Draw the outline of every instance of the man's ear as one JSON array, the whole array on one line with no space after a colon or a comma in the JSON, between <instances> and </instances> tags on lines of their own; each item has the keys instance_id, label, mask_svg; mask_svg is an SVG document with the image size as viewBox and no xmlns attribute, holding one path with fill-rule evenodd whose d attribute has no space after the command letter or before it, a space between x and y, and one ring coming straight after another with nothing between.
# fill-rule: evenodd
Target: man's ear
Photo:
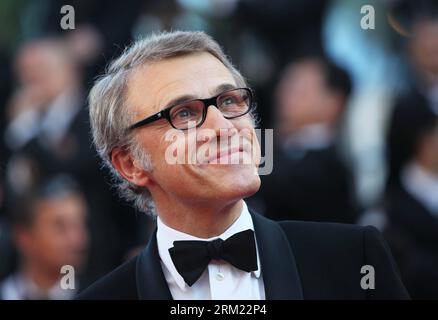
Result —
<instances>
[{"instance_id":1,"label":"man's ear","mask_svg":"<svg viewBox=\"0 0 438 320\"><path fill-rule=\"evenodd\" d=\"M150 176L148 171L144 170L132 156L129 150L122 148L117 147L112 150L111 155L111 161L114 167L119 173L123 177L130 182L138 186L143 187L148 187L151 182Z\"/></svg>"}]
</instances>

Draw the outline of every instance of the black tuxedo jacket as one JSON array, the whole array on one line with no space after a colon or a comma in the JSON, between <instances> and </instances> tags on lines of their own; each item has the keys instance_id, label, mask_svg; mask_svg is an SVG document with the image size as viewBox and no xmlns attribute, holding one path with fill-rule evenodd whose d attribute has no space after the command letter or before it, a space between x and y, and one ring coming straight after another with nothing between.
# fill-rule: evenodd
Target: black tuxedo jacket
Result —
<instances>
[{"instance_id":1,"label":"black tuxedo jacket","mask_svg":"<svg viewBox=\"0 0 438 320\"><path fill-rule=\"evenodd\" d=\"M388 220L384 233L385 237L389 244L399 268L405 284L412 298L417 299L438 299L438 221L437 217L407 191L404 186L399 185L390 189L387 195L386 202L386 211Z\"/></svg>"},{"instance_id":2,"label":"black tuxedo jacket","mask_svg":"<svg viewBox=\"0 0 438 320\"><path fill-rule=\"evenodd\" d=\"M338 224L307 222L275 222L251 212L253 220L258 247L265 290L266 299L405 299L409 297L400 279L391 255L380 234L373 228ZM154 233L142 253L110 273L82 292L76 299L173 299L162 271L157 246L156 234ZM361 288L361 268L365 265L373 265L375 272L375 289L365 290Z\"/></svg>"}]
</instances>

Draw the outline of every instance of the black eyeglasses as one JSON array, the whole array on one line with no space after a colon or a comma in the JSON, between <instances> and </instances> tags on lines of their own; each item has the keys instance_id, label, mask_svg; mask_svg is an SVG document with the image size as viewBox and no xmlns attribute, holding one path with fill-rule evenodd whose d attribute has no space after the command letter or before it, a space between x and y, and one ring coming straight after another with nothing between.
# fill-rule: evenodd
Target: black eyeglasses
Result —
<instances>
[{"instance_id":1,"label":"black eyeglasses","mask_svg":"<svg viewBox=\"0 0 438 320\"><path fill-rule=\"evenodd\" d=\"M191 100L173 105L130 126L127 130L132 130L163 118L167 119L174 129L185 130L200 126L205 122L208 107L212 105L216 107L223 115L227 119L233 119L247 114L253 107L252 99L253 99L252 91L248 88L238 88L225 91L214 97L206 99L199 99Z\"/></svg>"}]
</instances>

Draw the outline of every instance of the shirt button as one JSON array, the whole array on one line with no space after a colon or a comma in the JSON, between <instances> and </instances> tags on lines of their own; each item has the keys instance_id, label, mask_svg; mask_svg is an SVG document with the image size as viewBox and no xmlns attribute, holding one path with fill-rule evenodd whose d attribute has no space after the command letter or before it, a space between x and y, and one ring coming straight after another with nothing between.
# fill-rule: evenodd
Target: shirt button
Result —
<instances>
[{"instance_id":1,"label":"shirt button","mask_svg":"<svg viewBox=\"0 0 438 320\"><path fill-rule=\"evenodd\" d=\"M220 273L222 272L217 272L219 273L216 273L215 277L217 281L223 281L225 277L224 274Z\"/></svg>"}]
</instances>

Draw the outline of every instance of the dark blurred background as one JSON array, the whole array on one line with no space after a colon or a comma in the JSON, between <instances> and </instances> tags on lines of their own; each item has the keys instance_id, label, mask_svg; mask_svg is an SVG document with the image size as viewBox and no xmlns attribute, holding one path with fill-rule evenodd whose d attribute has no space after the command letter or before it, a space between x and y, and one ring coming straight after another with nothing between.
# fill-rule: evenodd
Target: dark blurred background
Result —
<instances>
[{"instance_id":1,"label":"dark blurred background","mask_svg":"<svg viewBox=\"0 0 438 320\"><path fill-rule=\"evenodd\" d=\"M75 30L62 30L61 25L63 0L0 0L0 299L70 299L76 292L136 254L145 243L154 227L152 219L135 211L117 197L91 143L87 110L87 94L95 78L112 58L116 56L133 40L161 30L204 30L218 41L255 90L261 128L274 128L273 173L262 177L262 189L247 201L254 209L271 218L337 222L376 226L383 232L397 261L404 282L413 298L438 299L438 3L434 0L312 0L123 0L73 0L68 2L75 10ZM60 267L67 264L75 266L76 290L59 289ZM360 22L367 13L360 13L364 5L373 6L375 16L374 29L363 29Z\"/></svg>"}]
</instances>

